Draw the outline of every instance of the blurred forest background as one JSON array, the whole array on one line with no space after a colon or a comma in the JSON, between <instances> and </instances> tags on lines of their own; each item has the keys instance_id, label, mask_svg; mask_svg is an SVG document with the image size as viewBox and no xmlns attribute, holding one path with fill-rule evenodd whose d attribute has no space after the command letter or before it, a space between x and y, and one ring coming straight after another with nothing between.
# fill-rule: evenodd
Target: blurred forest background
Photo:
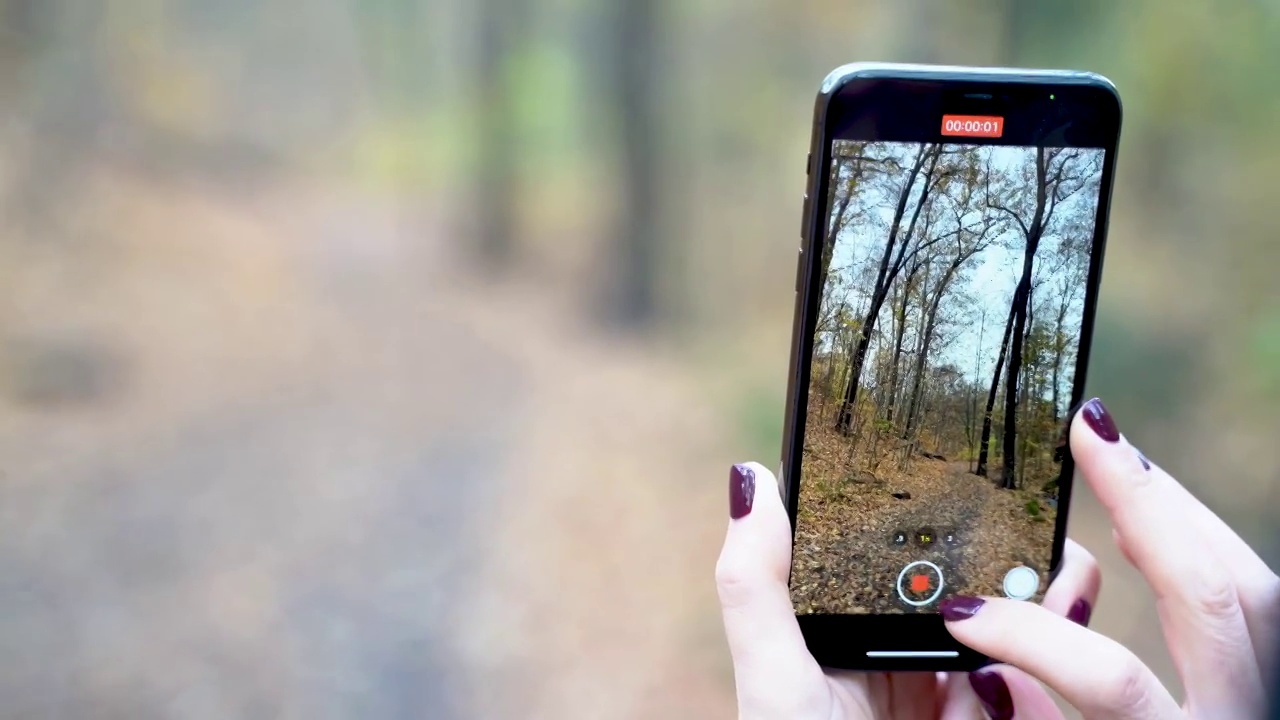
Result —
<instances>
[{"instance_id":1,"label":"blurred forest background","mask_svg":"<svg viewBox=\"0 0 1280 720\"><path fill-rule=\"evenodd\" d=\"M1090 385L1149 456L1172 470L1275 560L1276 539L1267 535L1280 484L1275 405L1280 398L1280 300L1275 289L1280 221L1269 206L1280 152L1280 7L1252 0L1209 2L788 2L517 0L139 0L97 3L0 1L0 285L0 717L731 717L732 683L710 576L725 522L724 479L731 461L777 458L806 145L814 92L832 66L859 59L1078 67L1108 74L1126 98L1125 127ZM1145 589L1119 556L1093 499L1079 499L1072 532L1099 554L1109 575L1094 625L1130 644L1171 680Z\"/></svg>"}]
</instances>

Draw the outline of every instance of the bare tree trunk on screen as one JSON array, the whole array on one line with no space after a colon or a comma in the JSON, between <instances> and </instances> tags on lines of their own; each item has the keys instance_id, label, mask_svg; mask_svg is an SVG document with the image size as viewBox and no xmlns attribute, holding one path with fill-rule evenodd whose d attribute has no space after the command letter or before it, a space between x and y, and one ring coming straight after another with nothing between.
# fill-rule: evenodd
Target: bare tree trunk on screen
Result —
<instances>
[{"instance_id":1,"label":"bare tree trunk on screen","mask_svg":"<svg viewBox=\"0 0 1280 720\"><path fill-rule=\"evenodd\" d=\"M1025 351L1028 345L1027 341L1031 336L1034 326L1034 284L1029 288L1027 300L1027 327L1023 345L1024 349L1024 355L1022 363L1023 371L1020 381L1020 388L1016 414L1021 415L1023 421L1031 421L1031 416L1028 402L1035 371L1034 364L1027 362ZM1015 461L1018 472L1014 487L1020 486L1025 479L1026 472L1028 439L1024 432L1021 439L1021 451Z\"/></svg>"},{"instance_id":2,"label":"bare tree trunk on screen","mask_svg":"<svg viewBox=\"0 0 1280 720\"><path fill-rule=\"evenodd\" d=\"M841 154L836 156L832 165L828 206L832 208L827 226L826 239L822 246L822 256L819 287L825 288L836 240L842 232L854 219L855 207L851 204L862 181L882 159L867 155L865 145L852 154Z\"/></svg>"},{"instance_id":3,"label":"bare tree trunk on screen","mask_svg":"<svg viewBox=\"0 0 1280 720\"><path fill-rule=\"evenodd\" d=\"M1011 306L1014 317L1014 325L1010 340L1009 365L1006 379L1005 420L1003 435L1003 488L1012 489L1016 486L1015 464L1017 425L1017 401L1033 273L1034 262L1041 240L1059 202L1064 199L1063 191L1064 181L1073 181L1079 178L1066 175L1069 162L1076 154L1062 149L1051 150L1041 147L1036 150L1035 164L1036 184L1035 209L1032 217L1028 223L1006 208L998 208L1014 217L1023 232L1025 239L1022 273ZM1067 191L1066 196L1076 191L1078 187Z\"/></svg>"},{"instance_id":4,"label":"bare tree trunk on screen","mask_svg":"<svg viewBox=\"0 0 1280 720\"><path fill-rule=\"evenodd\" d=\"M937 327L938 314L941 302L956 272L968 256L961 254L949 264L932 297L926 311L922 338L915 365L915 375L912 387L903 438L911 438L920 414L922 386L929 355Z\"/></svg>"},{"instance_id":5,"label":"bare tree trunk on screen","mask_svg":"<svg viewBox=\"0 0 1280 720\"><path fill-rule=\"evenodd\" d=\"M894 420L894 410L896 399L899 393L900 373L900 362L905 331L908 305L911 295L911 289L913 281L920 268L922 263L916 262L911 267L903 283L901 301L896 308L895 317L895 338L890 366L890 376L885 421L892 424Z\"/></svg>"},{"instance_id":6,"label":"bare tree trunk on screen","mask_svg":"<svg viewBox=\"0 0 1280 720\"><path fill-rule=\"evenodd\" d=\"M993 376L984 411L982 429L980 440L978 462L975 474L984 477L988 477L988 463L994 410L1000 381L1003 371L1014 321L1014 312L1011 307L1006 324L995 366Z\"/></svg>"},{"instance_id":7,"label":"bare tree trunk on screen","mask_svg":"<svg viewBox=\"0 0 1280 720\"><path fill-rule=\"evenodd\" d=\"M976 382L968 382L966 391L967 397L965 403L965 426L966 440L969 457L969 472L973 471L976 451L975 442L975 437L977 409ZM980 370L980 360L985 334L985 326L987 314L984 306L981 316L977 346L975 353L974 373L975 381Z\"/></svg>"},{"instance_id":8,"label":"bare tree trunk on screen","mask_svg":"<svg viewBox=\"0 0 1280 720\"><path fill-rule=\"evenodd\" d=\"M908 258L908 251L915 242L915 228L933 185L933 176L941 151L941 145L926 145L921 147L914 161L910 172L901 189L874 285L870 306L859 330L859 337L851 358L849 378L836 423L836 430L847 436L851 429L861 375L877 319L892 284ZM913 214L900 243L901 224L918 179L927 161L929 167L924 173L920 194Z\"/></svg>"}]
</instances>

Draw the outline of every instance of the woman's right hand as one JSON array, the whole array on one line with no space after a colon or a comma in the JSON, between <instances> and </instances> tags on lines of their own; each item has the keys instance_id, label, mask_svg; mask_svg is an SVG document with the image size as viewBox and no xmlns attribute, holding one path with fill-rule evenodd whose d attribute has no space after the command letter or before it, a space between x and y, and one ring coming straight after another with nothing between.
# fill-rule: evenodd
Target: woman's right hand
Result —
<instances>
[{"instance_id":1,"label":"woman's right hand","mask_svg":"<svg viewBox=\"0 0 1280 720\"><path fill-rule=\"evenodd\" d=\"M1170 476L1129 445L1100 401L1087 402L1071 425L1071 448L1077 467L1110 515L1117 544L1153 589L1165 640L1186 693L1182 704L1131 651L1118 643L1034 604L997 598L951 598L939 608L952 634L966 645L1016 667L1046 683L1090 720L1136 720L1190 718L1197 720L1250 720L1266 713L1267 691L1275 677L1274 661L1280 629L1280 579L1236 533ZM1016 714L1017 718L1040 718L1040 714ZM1008 672L996 665L991 672Z\"/></svg>"}]
</instances>

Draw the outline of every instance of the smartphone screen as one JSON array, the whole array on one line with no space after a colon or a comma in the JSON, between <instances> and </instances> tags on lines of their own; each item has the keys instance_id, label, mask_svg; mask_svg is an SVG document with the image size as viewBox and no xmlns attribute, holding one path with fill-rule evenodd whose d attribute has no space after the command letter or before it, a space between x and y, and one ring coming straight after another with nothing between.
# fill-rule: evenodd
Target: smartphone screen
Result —
<instances>
[{"instance_id":1,"label":"smartphone screen","mask_svg":"<svg viewBox=\"0 0 1280 720\"><path fill-rule=\"evenodd\" d=\"M807 275L806 308L792 442L794 549L790 592L798 616L931 614L948 594L993 595L1033 601L1043 598L1062 544L1059 499L1072 474L1064 429L1081 394L1100 261L1119 109L1112 122L1073 90L1063 102L1046 86L967 93L943 83L899 84L887 92L883 82L833 110L817 170L823 173Z\"/></svg>"}]
</instances>

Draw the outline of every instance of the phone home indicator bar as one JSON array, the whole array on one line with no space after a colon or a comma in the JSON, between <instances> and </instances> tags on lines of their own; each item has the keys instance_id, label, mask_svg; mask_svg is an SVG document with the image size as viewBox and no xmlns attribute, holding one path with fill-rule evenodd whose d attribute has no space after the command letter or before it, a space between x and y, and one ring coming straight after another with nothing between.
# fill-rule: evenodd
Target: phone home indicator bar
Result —
<instances>
[{"instance_id":1,"label":"phone home indicator bar","mask_svg":"<svg viewBox=\"0 0 1280 720\"><path fill-rule=\"evenodd\" d=\"M947 651L866 651L866 656L870 658L956 658L960 655L958 651L949 650Z\"/></svg>"}]
</instances>

